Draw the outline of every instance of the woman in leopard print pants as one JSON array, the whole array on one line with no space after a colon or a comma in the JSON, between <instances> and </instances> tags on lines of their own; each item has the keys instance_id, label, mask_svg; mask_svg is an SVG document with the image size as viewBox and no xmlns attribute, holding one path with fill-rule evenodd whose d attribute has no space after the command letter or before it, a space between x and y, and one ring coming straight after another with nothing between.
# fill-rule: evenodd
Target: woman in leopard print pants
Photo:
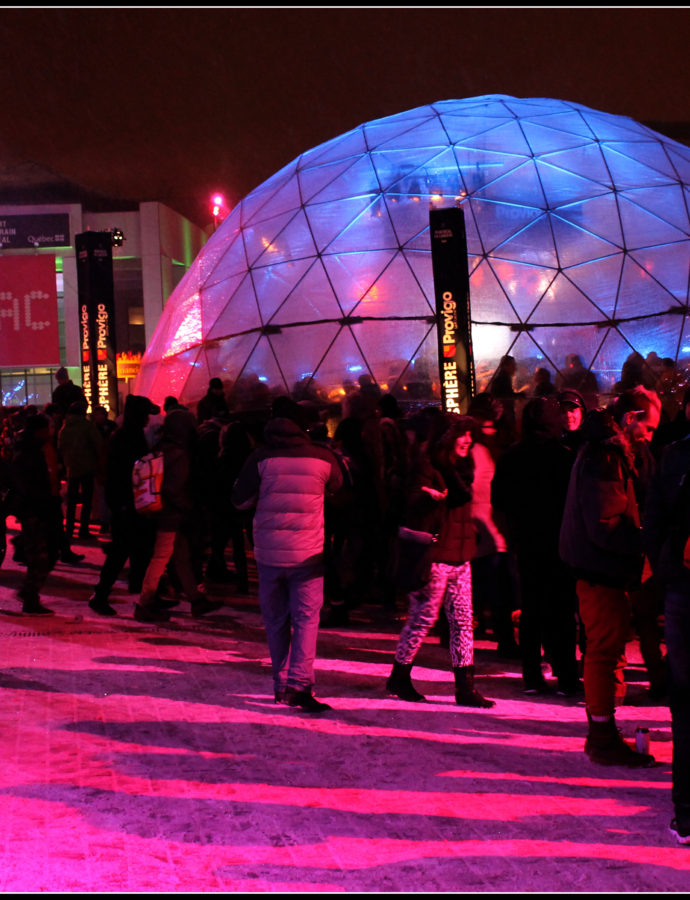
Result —
<instances>
[{"instance_id":1,"label":"woman in leopard print pants","mask_svg":"<svg viewBox=\"0 0 690 900\"><path fill-rule=\"evenodd\" d=\"M473 465L470 453L473 437L474 420L469 417L460 417L452 424L440 442L433 472L428 465L417 468L420 483L417 487L442 508L439 538L429 545L430 571L423 584L409 593L409 613L397 646L393 670L387 684L388 690L403 699L420 702L426 699L411 684L410 673L415 656L424 639L437 620L442 604L448 620L450 635L449 649L455 680L455 698L458 705L490 707L495 704L481 695L474 687L474 646L471 571L470 562L476 551L475 528L471 513ZM438 472L443 478L441 485L437 480Z\"/></svg>"}]
</instances>

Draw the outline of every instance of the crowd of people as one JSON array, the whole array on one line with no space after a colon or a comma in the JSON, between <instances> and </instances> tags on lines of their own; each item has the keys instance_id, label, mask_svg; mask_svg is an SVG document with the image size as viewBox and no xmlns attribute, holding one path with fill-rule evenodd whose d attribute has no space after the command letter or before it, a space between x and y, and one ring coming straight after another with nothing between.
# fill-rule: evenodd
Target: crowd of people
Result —
<instances>
[{"instance_id":1,"label":"crowd of people","mask_svg":"<svg viewBox=\"0 0 690 900\"><path fill-rule=\"evenodd\" d=\"M196 618L217 611L224 603L213 598L213 584L233 581L240 592L248 591L248 552L256 560L259 598L272 664L275 701L318 713L331 708L313 695L318 627L347 624L358 604L377 603L404 620L385 689L407 702L425 703L411 676L417 651L433 628L448 649L458 706L488 708L494 705L475 685L474 646L476 635L492 636L499 656L520 660L523 692L536 695L552 689L543 672L547 662L561 697L585 698L588 728L584 750L595 764L652 766L654 758L623 740L614 713L625 697L625 647L634 628L647 672L651 700L670 702L673 726L674 828L680 841L690 841L690 478L690 389L669 377L667 365L651 381L645 360L627 359L613 397L602 405L595 379L574 356L556 384L540 369L529 393L513 390L514 360L505 356L488 390L473 397L465 415L446 414L436 405L404 411L366 375L337 411L278 396L264 418L247 419L230 412L222 380L214 377L194 413L169 396L161 409L144 396L128 395L118 424L97 408L89 417L83 392L61 370L51 405L10 411L2 432L1 553L5 556L7 515L15 515L22 529L13 540L15 558L27 567L18 596L27 615L49 615L40 593L55 563L80 564L72 542L89 539L95 521L111 538L89 605L100 616L116 615L108 596L126 571L138 622L167 622L182 595ZM162 510L149 517L136 512L132 487L133 463L155 448L163 454Z\"/></svg>"}]
</instances>

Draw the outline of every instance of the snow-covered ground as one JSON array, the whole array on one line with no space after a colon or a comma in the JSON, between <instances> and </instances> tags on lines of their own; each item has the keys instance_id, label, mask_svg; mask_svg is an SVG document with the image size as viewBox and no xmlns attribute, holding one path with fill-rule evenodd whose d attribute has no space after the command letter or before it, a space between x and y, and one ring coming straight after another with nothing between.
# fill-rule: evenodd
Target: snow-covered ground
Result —
<instances>
[{"instance_id":1,"label":"snow-covered ground","mask_svg":"<svg viewBox=\"0 0 690 900\"><path fill-rule=\"evenodd\" d=\"M81 567L56 566L45 589L44 602L58 613L52 618L21 616L15 594L23 570L9 556L0 570L0 747L0 889L4 892L686 892L690 887L690 852L669 835L671 738L669 708L649 704L637 644L629 644L628 700L617 716L626 737L633 738L637 724L649 726L657 767L639 770L596 766L584 755L585 714L582 700L520 694L519 663L499 660L491 641L477 641L476 663L480 690L497 701L493 710L474 710L455 706L447 652L432 635L421 650L412 678L430 703L404 703L384 691L400 623L380 606L360 606L349 627L321 629L315 693L335 708L319 718L275 704L254 582L249 596L236 595L231 587L216 590L226 607L202 620L193 620L183 599L169 625L144 625L132 620L133 599L120 581L112 597L119 616L108 620L92 613L86 604L103 558L101 542L74 546L88 555Z\"/></svg>"}]
</instances>

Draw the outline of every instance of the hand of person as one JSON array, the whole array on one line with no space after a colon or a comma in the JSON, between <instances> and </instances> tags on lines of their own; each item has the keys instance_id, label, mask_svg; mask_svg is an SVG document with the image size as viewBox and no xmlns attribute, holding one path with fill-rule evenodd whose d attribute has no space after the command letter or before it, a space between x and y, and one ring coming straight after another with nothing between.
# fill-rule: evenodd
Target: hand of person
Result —
<instances>
[{"instance_id":1,"label":"hand of person","mask_svg":"<svg viewBox=\"0 0 690 900\"><path fill-rule=\"evenodd\" d=\"M690 538L689 536L684 546L683 555L683 564L686 568L690 568Z\"/></svg>"},{"instance_id":2,"label":"hand of person","mask_svg":"<svg viewBox=\"0 0 690 900\"><path fill-rule=\"evenodd\" d=\"M428 493L434 500L439 501L445 499L448 493L447 487L443 492L428 486L422 486L422 490Z\"/></svg>"}]
</instances>

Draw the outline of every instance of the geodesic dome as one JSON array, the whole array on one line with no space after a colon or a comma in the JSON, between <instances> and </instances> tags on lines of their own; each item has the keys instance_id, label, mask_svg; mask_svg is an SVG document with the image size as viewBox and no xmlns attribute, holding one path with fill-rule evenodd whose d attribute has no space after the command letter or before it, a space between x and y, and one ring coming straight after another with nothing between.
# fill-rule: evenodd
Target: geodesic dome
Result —
<instances>
[{"instance_id":1,"label":"geodesic dome","mask_svg":"<svg viewBox=\"0 0 690 900\"><path fill-rule=\"evenodd\" d=\"M690 335L687 321L690 238L689 216L690 149L632 120L561 100L488 96L439 102L366 123L302 154L246 196L216 231L170 298L146 354L135 389L159 402L170 393L191 404L205 394L211 376L223 377L238 405L258 405L275 392L335 397L364 373L397 396L428 400L439 397L436 325L429 228L429 206L461 205L465 216L477 390L486 388L503 354L515 356L525 379L540 365L557 375L574 353L596 374L603 392L619 377L623 362L633 351L684 360L690 357Z\"/></svg>"}]
</instances>

